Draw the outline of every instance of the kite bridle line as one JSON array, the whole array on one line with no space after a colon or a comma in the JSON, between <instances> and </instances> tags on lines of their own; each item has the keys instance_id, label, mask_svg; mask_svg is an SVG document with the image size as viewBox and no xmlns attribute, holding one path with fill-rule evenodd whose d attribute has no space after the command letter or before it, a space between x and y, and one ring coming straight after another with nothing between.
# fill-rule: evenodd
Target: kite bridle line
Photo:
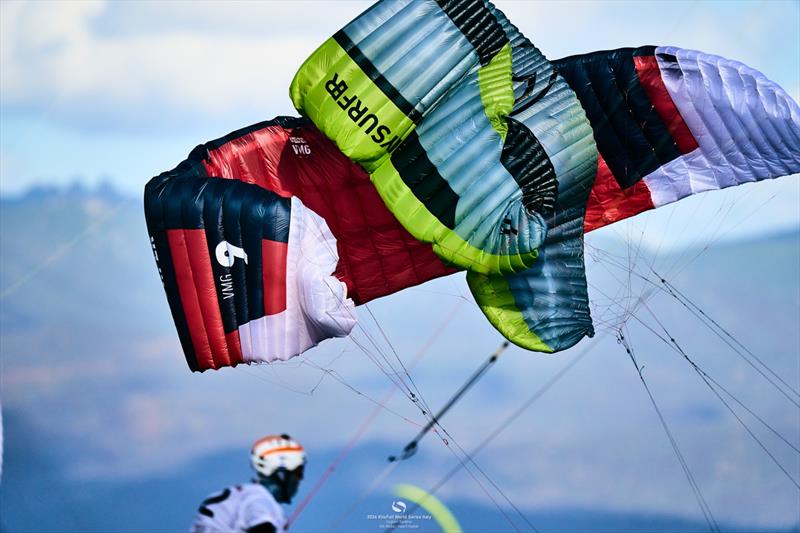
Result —
<instances>
[{"instance_id":1,"label":"kite bridle line","mask_svg":"<svg viewBox=\"0 0 800 533\"><path fill-rule=\"evenodd\" d=\"M372 411L362 422L358 429L332 462L328 465L322 475L309 492L294 510L288 520L288 524L295 522L302 512L316 495L328 479L344 460L363 436L386 405L395 394L396 388L392 386ZM415 355L408 367L409 370L413 369L428 352L430 348L438 339L455 316L463 303L463 301L458 301L447 314L441 323L431 334Z\"/></svg>"}]
</instances>

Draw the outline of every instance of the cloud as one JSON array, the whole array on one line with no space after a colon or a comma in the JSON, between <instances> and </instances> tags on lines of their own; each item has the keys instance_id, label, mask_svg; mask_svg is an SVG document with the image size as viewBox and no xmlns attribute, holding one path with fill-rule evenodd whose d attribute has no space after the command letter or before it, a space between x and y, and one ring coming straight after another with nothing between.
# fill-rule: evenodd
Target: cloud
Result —
<instances>
[{"instance_id":1,"label":"cloud","mask_svg":"<svg viewBox=\"0 0 800 533\"><path fill-rule=\"evenodd\" d=\"M249 35L254 37L302 35L320 39L336 30L369 6L370 2L341 0L333 4L325 0L270 2L240 2L232 5L223 2L206 0L194 1L188 6L186 2L174 1L154 2L108 2L100 14L92 19L92 27L98 34L115 36L168 34L177 30L189 31L216 37Z\"/></svg>"},{"instance_id":2,"label":"cloud","mask_svg":"<svg viewBox=\"0 0 800 533\"><path fill-rule=\"evenodd\" d=\"M243 125L278 114L294 113L287 95L291 77L308 54L334 32L369 5L361 2L240 2L235 4L211 2L41 2L3 2L0 41L2 107L7 110L22 110L79 128L157 132L198 123L217 122L234 117ZM656 43L693 47L739 59L761 69L791 89L800 83L797 46L797 6L790 3L758 4L746 1L731 7L724 3L709 5L617 2L611 5L580 1L527 3L498 2L499 7L551 58L598 49Z\"/></svg>"},{"instance_id":3,"label":"cloud","mask_svg":"<svg viewBox=\"0 0 800 533\"><path fill-rule=\"evenodd\" d=\"M298 65L322 40L321 36L290 32L286 28L296 27L296 12L290 19L290 8L271 4L239 3L236 10L225 10L220 22L231 30L227 32L207 32L197 19L209 21L221 8L210 4L167 4L167 17L163 18L146 4L128 4L137 7L131 19L148 18L161 21L162 31L134 31L134 26L126 25L120 33L98 30L96 22L110 11L121 11L104 2L3 3L2 32L2 104L5 108L30 110L76 127L87 127L114 130L120 128L156 130L186 121L218 120L230 115L245 115L253 119L292 111L288 96L288 85ZM330 3L313 7L331 24L343 23ZM270 21L260 34L253 31L234 31L247 20ZM185 21L175 16L180 11L196 15ZM115 17L119 22L132 7ZM282 29L278 32L268 30L272 25ZM267 16L274 9L275 18Z\"/></svg>"}]
</instances>

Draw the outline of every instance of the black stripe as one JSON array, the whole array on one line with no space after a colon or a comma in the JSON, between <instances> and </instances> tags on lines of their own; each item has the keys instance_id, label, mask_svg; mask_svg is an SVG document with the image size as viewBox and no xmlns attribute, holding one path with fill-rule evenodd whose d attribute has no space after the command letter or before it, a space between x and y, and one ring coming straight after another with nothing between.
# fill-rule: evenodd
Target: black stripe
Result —
<instances>
[{"instance_id":1,"label":"black stripe","mask_svg":"<svg viewBox=\"0 0 800 533\"><path fill-rule=\"evenodd\" d=\"M418 125L422 119L422 115L380 72L342 29L334 34L333 38L345 51L348 55L373 82L382 91L386 97L390 99L398 109L406 115L413 123Z\"/></svg>"},{"instance_id":2,"label":"black stripe","mask_svg":"<svg viewBox=\"0 0 800 533\"><path fill-rule=\"evenodd\" d=\"M645 56L652 56L655 54L656 46L649 45L645 45L632 49L632 57Z\"/></svg>"},{"instance_id":3,"label":"black stripe","mask_svg":"<svg viewBox=\"0 0 800 533\"><path fill-rule=\"evenodd\" d=\"M539 141L527 126L507 116L508 131L501 155L501 163L514 178L522 191L523 196L522 201L524 206L529 213L536 212L547 218L552 212L557 198L558 188L557 178L553 165Z\"/></svg>"},{"instance_id":4,"label":"black stripe","mask_svg":"<svg viewBox=\"0 0 800 533\"><path fill-rule=\"evenodd\" d=\"M247 267L242 259L235 259L231 267L221 265L216 258L216 247L224 240L237 247L243 248L248 255L248 263L255 261L260 254L253 254L254 249L243 246L243 226L239 223L241 208L241 201L234 197L231 201L227 192L234 189L225 187L227 180L210 178L203 189L201 208L203 212L203 222L211 267L213 272L217 298L225 333L231 333L238 328L240 319L243 324L247 322L246 296L248 292L244 271ZM239 283L231 285L233 297L225 297L228 292L224 291L223 282L229 279L231 284L235 274ZM185 206L191 209L192 204ZM188 198L184 202L192 202Z\"/></svg>"},{"instance_id":5,"label":"black stripe","mask_svg":"<svg viewBox=\"0 0 800 533\"><path fill-rule=\"evenodd\" d=\"M677 64L678 62L677 56L672 54L663 53L659 53L658 56L660 59L666 62L675 63Z\"/></svg>"},{"instance_id":6,"label":"black stripe","mask_svg":"<svg viewBox=\"0 0 800 533\"><path fill-rule=\"evenodd\" d=\"M175 270L165 229L166 196L164 190L174 176L173 171L164 173L152 179L145 187L144 202L145 215L148 232L151 237L157 259L157 263L179 339L189 368L193 371L200 370L182 304L178 288Z\"/></svg>"},{"instance_id":7,"label":"black stripe","mask_svg":"<svg viewBox=\"0 0 800 533\"><path fill-rule=\"evenodd\" d=\"M282 197L257 185L242 182L237 180L193 175L176 175L166 172L167 178L160 185L157 193L154 188L146 197L146 202L158 200L164 206L162 229L201 229L223 223L222 214L226 211L241 219L250 218L252 227L259 227L259 234L265 239L282 242L288 242L290 207L290 199ZM164 174L154 179L150 183L165 179Z\"/></svg>"},{"instance_id":8,"label":"black stripe","mask_svg":"<svg viewBox=\"0 0 800 533\"><path fill-rule=\"evenodd\" d=\"M291 201L254 185L227 179L208 177L202 162L208 160L208 152L250 133L276 125L285 128L307 127L311 124L307 119L291 117L278 117L233 132L225 136L195 148L186 159L174 169L151 179L145 187L144 204L146 222L158 259L158 265L174 322L189 368L194 371L200 370L179 293L175 270L166 233L167 229L205 229L209 248L209 256L214 270L218 294L222 294L220 275L230 273L234 284L235 297L220 301L225 331L230 332L252 319L264 316L261 246L262 238L288 243ZM248 251L248 263L237 260L231 268L222 267L215 259L215 247L223 239Z\"/></svg>"},{"instance_id":9,"label":"black stripe","mask_svg":"<svg viewBox=\"0 0 800 533\"><path fill-rule=\"evenodd\" d=\"M231 492L229 488L226 488L222 493L216 496L210 497L203 501L201 506L198 511L202 514L211 518L214 518L214 513L207 506L222 502L230 496Z\"/></svg>"},{"instance_id":10,"label":"black stripe","mask_svg":"<svg viewBox=\"0 0 800 533\"><path fill-rule=\"evenodd\" d=\"M439 6L452 21L471 44L479 57L482 66L486 66L492 59L509 41L507 36L499 22L491 12L483 0L436 0Z\"/></svg>"},{"instance_id":11,"label":"black stripe","mask_svg":"<svg viewBox=\"0 0 800 533\"><path fill-rule=\"evenodd\" d=\"M552 62L577 95L591 123L598 149L622 189L626 189L661 166L681 156L680 150L641 86L633 61L634 56L652 55L654 48L649 46L636 49L628 48L569 57Z\"/></svg>"},{"instance_id":12,"label":"black stripe","mask_svg":"<svg viewBox=\"0 0 800 533\"><path fill-rule=\"evenodd\" d=\"M208 256L213 269L224 332L230 333L249 321L264 316L262 264L262 239L288 243L291 201L255 185L228 179L202 177L198 174L202 169L194 162L186 160L176 169L151 180L145 191L145 208L149 231L155 239L166 292L188 363L193 370L197 369L196 357L186 323L166 235L166 229L205 229L208 248ZM216 259L216 247L224 240L244 250L248 256L248 263L236 258L231 267L222 266ZM232 283L233 297L224 298L232 291L223 290L223 283Z\"/></svg>"},{"instance_id":13,"label":"black stripe","mask_svg":"<svg viewBox=\"0 0 800 533\"><path fill-rule=\"evenodd\" d=\"M512 111L511 116L517 115L523 112L532 106L547 94L557 80L558 72L554 67L546 85L539 93L534 95L533 92L535 88L537 77L536 70L529 78L512 78L513 81L520 81L525 80L526 85L522 95L516 100Z\"/></svg>"},{"instance_id":14,"label":"black stripe","mask_svg":"<svg viewBox=\"0 0 800 533\"><path fill-rule=\"evenodd\" d=\"M204 219L209 255L213 268L224 330L229 333L252 320L264 316L264 300L262 246L262 239L284 242L288 242L290 211L290 200L278 196L253 185L221 179L210 179L204 190ZM248 259L246 264L243 259L236 258L230 268L221 264L216 260L216 248L223 240L244 250ZM226 282L232 289L226 291Z\"/></svg>"},{"instance_id":15,"label":"black stripe","mask_svg":"<svg viewBox=\"0 0 800 533\"><path fill-rule=\"evenodd\" d=\"M391 160L399 175L415 196L442 224L451 229L455 228L455 209L459 198L428 157L426 152L420 143L417 133L413 130L396 151L392 153Z\"/></svg>"},{"instance_id":16,"label":"black stripe","mask_svg":"<svg viewBox=\"0 0 800 533\"><path fill-rule=\"evenodd\" d=\"M290 219L290 199L281 197L258 186L225 179L209 179L203 191L203 213L209 255L213 269L224 329L226 333L232 332L250 321L264 316L264 299L262 241L266 239L273 241L288 242ZM216 260L216 247L224 240L244 250L248 258L247 263L237 257L230 268L221 264ZM232 297L227 297L223 285L225 281L232 283Z\"/></svg>"},{"instance_id":17,"label":"black stripe","mask_svg":"<svg viewBox=\"0 0 800 533\"><path fill-rule=\"evenodd\" d=\"M167 297L171 313L188 366L193 371L199 371L196 354L189 331L178 290L175 271L170 253L170 249L165 232L156 230L151 223L151 219L148 219L148 228L158 259L157 263Z\"/></svg>"}]
</instances>

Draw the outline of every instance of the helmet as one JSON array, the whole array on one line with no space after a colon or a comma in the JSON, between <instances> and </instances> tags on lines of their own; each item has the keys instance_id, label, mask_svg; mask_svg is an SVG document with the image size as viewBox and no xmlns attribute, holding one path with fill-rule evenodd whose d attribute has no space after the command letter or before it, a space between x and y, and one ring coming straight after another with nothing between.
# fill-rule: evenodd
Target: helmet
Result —
<instances>
[{"instance_id":1,"label":"helmet","mask_svg":"<svg viewBox=\"0 0 800 533\"><path fill-rule=\"evenodd\" d=\"M255 442L251 450L251 464L254 470L262 476L268 477L275 473L278 469L282 468L288 471L293 471L305 464L306 456L304 448L297 442L285 434L264 437Z\"/></svg>"}]
</instances>

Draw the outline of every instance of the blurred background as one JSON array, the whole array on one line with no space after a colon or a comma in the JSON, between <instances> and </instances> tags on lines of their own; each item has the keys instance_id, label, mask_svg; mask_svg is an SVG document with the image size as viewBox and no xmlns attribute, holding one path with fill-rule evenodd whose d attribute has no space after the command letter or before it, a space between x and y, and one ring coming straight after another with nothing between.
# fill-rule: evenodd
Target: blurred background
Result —
<instances>
[{"instance_id":1,"label":"blurred background","mask_svg":"<svg viewBox=\"0 0 800 533\"><path fill-rule=\"evenodd\" d=\"M291 528L296 531L377 531L384 523L369 516L390 513L397 482L429 489L465 463L436 493L468 531L695 531L708 529L708 514L726 531L797 531L800 523L800 331L800 182L797 175L699 196L587 235L587 273L598 335L563 353L545 357L512 346L442 421L442 429L425 437L416 456L387 468L387 456L398 453L425 422L419 405L441 406L502 342L471 299L463 273L436 280L358 308L360 324L349 338L330 340L288 363L192 374L186 366L152 257L140 199L147 179L178 164L195 145L264 119L294 114L287 87L298 66L318 45L370 4L361 2L0 2L0 355L4 450L0 488L1 531L185 531L207 494L249 478L248 452L253 440L267 433L287 432L307 446L309 462L301 500L337 456L337 467ZM495 2L550 59L622 46L673 45L717 54L752 65L800 100L800 3L776 0L765 2ZM413 403L395 384L399 379L414 385L419 400ZM673 294L640 278L657 275L669 281ZM719 386L709 386L669 338ZM437 531L435 523L418 521L419 531Z\"/></svg>"}]
</instances>

